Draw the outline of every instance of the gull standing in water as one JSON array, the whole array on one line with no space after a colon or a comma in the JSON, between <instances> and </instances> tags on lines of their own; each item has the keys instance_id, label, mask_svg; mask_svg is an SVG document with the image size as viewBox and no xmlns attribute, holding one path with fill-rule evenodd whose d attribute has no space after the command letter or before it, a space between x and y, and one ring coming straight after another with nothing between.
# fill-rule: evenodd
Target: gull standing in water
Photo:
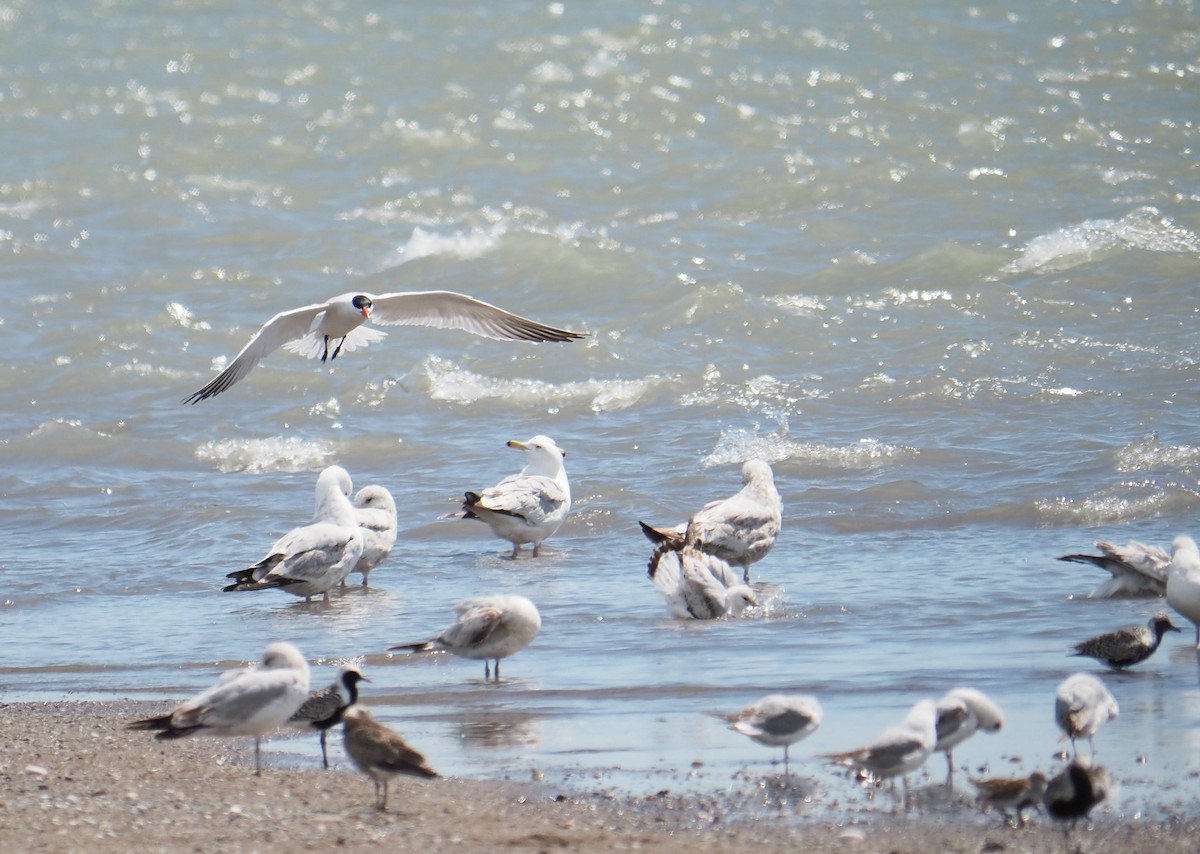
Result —
<instances>
[{"instance_id":1,"label":"gull standing in water","mask_svg":"<svg viewBox=\"0 0 1200 854\"><path fill-rule=\"evenodd\" d=\"M1196 624L1196 646L1200 650L1200 553L1194 540L1190 536L1180 535L1173 540L1171 561L1167 580L1166 597L1171 607L1188 620Z\"/></svg>"},{"instance_id":2,"label":"gull standing in water","mask_svg":"<svg viewBox=\"0 0 1200 854\"><path fill-rule=\"evenodd\" d=\"M1056 691L1055 719L1065 738L1071 739L1073 753L1075 753L1075 742L1078 737L1087 737L1093 757L1095 753L1093 738L1098 729L1109 720L1118 716L1119 708L1117 702L1100 679L1090 674L1081 672L1069 676L1060 683Z\"/></svg>"},{"instance_id":3,"label":"gull standing in water","mask_svg":"<svg viewBox=\"0 0 1200 854\"><path fill-rule=\"evenodd\" d=\"M184 403L194 404L223 392L244 378L262 359L281 346L308 358L335 359L344 348L348 352L384 339L386 332L362 326L368 319L377 324L435 327L462 330L487 338L541 342L561 342L580 339L586 336L524 318L464 294L447 291L422 291L376 295L350 292L328 300L279 313L262 326L238 354L216 377L185 399ZM331 354L330 342L336 342Z\"/></svg>"},{"instance_id":4,"label":"gull standing in water","mask_svg":"<svg viewBox=\"0 0 1200 854\"><path fill-rule=\"evenodd\" d=\"M267 646L258 665L253 668L224 674L219 682L190 700L181 704L168 714L131 722L128 729L158 731L157 739L175 739L199 733L222 736L251 735L255 737L255 774L261 775L260 743L263 737L285 723L309 697L309 670L307 662L295 646L285 642L276 642Z\"/></svg>"},{"instance_id":5,"label":"gull standing in water","mask_svg":"<svg viewBox=\"0 0 1200 854\"><path fill-rule=\"evenodd\" d=\"M338 676L332 684L325 688L311 693L304 703L288 721L289 724L305 729L316 729L319 733L319 740L321 748L324 768L328 769L327 748L326 741L327 731L341 722L346 710L358 701L358 684L362 681L369 681L358 668L352 665L345 665L340 670Z\"/></svg>"},{"instance_id":6,"label":"gull standing in water","mask_svg":"<svg viewBox=\"0 0 1200 854\"><path fill-rule=\"evenodd\" d=\"M311 524L293 529L275 542L265 557L250 567L226 575L235 582L223 588L226 592L279 588L310 601L313 596L322 594L328 603L330 590L341 582L356 566L364 550L364 535L355 516L355 510L347 496L349 476L340 466L329 466L318 476L315 521Z\"/></svg>"},{"instance_id":7,"label":"gull standing in water","mask_svg":"<svg viewBox=\"0 0 1200 854\"><path fill-rule=\"evenodd\" d=\"M789 754L790 746L815 732L820 725L823 715L822 707L814 697L803 695L791 695L771 694L733 714L715 714L714 716L726 722L731 730L747 736L758 743L773 747L783 747L785 763L785 776L790 777Z\"/></svg>"},{"instance_id":8,"label":"gull standing in water","mask_svg":"<svg viewBox=\"0 0 1200 854\"><path fill-rule=\"evenodd\" d=\"M992 700L976 689L960 687L949 690L936 704L937 714L936 727L937 741L934 748L935 752L945 752L947 760L947 786L953 786L953 749L980 730L991 733L999 732L1005 722L1003 712Z\"/></svg>"},{"instance_id":9,"label":"gull standing in water","mask_svg":"<svg viewBox=\"0 0 1200 854\"><path fill-rule=\"evenodd\" d=\"M709 620L741 615L746 609L758 606L758 599L752 588L742 582L723 559L702 551L691 540L682 548L676 548L672 543L659 543L649 561L648 576L665 597L669 611L676 617Z\"/></svg>"},{"instance_id":10,"label":"gull standing in water","mask_svg":"<svg viewBox=\"0 0 1200 854\"><path fill-rule=\"evenodd\" d=\"M899 725L887 729L865 747L840 753L821 755L835 763L859 769L877 778L903 777L906 807L910 801L907 774L921 766L930 756L937 741L936 726L937 711L933 700L925 699L916 703Z\"/></svg>"},{"instance_id":11,"label":"gull standing in water","mask_svg":"<svg viewBox=\"0 0 1200 854\"><path fill-rule=\"evenodd\" d=\"M364 546L362 554L352 571L363 574L362 587L368 586L368 574L389 556L397 537L397 512L393 497L387 489L378 485L370 485L358 490L353 501L356 519L364 537Z\"/></svg>"},{"instance_id":12,"label":"gull standing in water","mask_svg":"<svg viewBox=\"0 0 1200 854\"><path fill-rule=\"evenodd\" d=\"M388 647L389 651L404 650L415 652L434 651L446 651L461 657L485 661L485 680L491 677L490 662L495 661L495 680L500 679L500 659L510 656L528 645L539 633L541 625L540 615L535 605L526 597L510 594L503 594L486 597L470 598L459 603L454 609L458 621L434 638L426 641Z\"/></svg>"},{"instance_id":13,"label":"gull standing in water","mask_svg":"<svg viewBox=\"0 0 1200 854\"><path fill-rule=\"evenodd\" d=\"M376 809L385 810L387 805L388 785L391 778L401 774L431 779L440 776L428 764L420 753L408 745L399 733L374 719L366 709L359 705L353 705L344 714L343 738L345 750L357 768L372 779L375 787Z\"/></svg>"},{"instance_id":14,"label":"gull standing in water","mask_svg":"<svg viewBox=\"0 0 1200 854\"><path fill-rule=\"evenodd\" d=\"M478 492L466 492L459 515L463 518L483 520L496 536L513 543L512 558L516 558L523 543L532 543L532 556L538 556L541 543L556 532L564 522L571 506L570 487L563 463L566 453L549 437L538 435L524 442L515 440L508 441L507 446L525 452L527 465L517 474L506 477L496 485Z\"/></svg>"},{"instance_id":15,"label":"gull standing in water","mask_svg":"<svg viewBox=\"0 0 1200 854\"><path fill-rule=\"evenodd\" d=\"M743 488L733 496L708 503L687 522L671 528L653 526L643 522L639 523L645 536L657 545L666 542L681 548L689 525L694 530L698 546L704 551L743 568L743 583L750 584L749 566L762 559L771 549L781 528L782 516L782 502L774 483L772 468L765 461L754 459L745 462L742 469Z\"/></svg>"},{"instance_id":16,"label":"gull standing in water","mask_svg":"<svg viewBox=\"0 0 1200 854\"><path fill-rule=\"evenodd\" d=\"M1089 598L1107 598L1123 596L1162 596L1166 593L1167 573L1171 558L1163 549L1133 541L1121 546L1098 540L1095 545L1101 551L1101 555L1074 554L1061 556L1057 560L1090 564L1109 572L1112 577L1100 585L1089 594Z\"/></svg>"},{"instance_id":17,"label":"gull standing in water","mask_svg":"<svg viewBox=\"0 0 1200 854\"><path fill-rule=\"evenodd\" d=\"M1102 662L1115 670L1120 670L1146 660L1156 651L1167 631L1182 631L1171 620L1166 611L1157 611L1149 620L1146 626L1132 626L1095 636L1074 646L1072 655L1090 657Z\"/></svg>"}]
</instances>

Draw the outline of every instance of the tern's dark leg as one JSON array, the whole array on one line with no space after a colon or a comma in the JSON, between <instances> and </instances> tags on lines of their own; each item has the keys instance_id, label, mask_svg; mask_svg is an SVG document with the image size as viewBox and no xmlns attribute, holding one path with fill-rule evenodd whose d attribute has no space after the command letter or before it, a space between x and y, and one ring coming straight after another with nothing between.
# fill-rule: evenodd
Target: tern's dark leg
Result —
<instances>
[{"instance_id":1,"label":"tern's dark leg","mask_svg":"<svg viewBox=\"0 0 1200 854\"><path fill-rule=\"evenodd\" d=\"M338 356L345 341L345 336L343 336L338 343L334 351L330 357L330 360L334 359Z\"/></svg>"},{"instance_id":2,"label":"tern's dark leg","mask_svg":"<svg viewBox=\"0 0 1200 854\"><path fill-rule=\"evenodd\" d=\"M329 337L324 335L324 346L323 353L321 357L321 362L324 363L326 362L329 355Z\"/></svg>"}]
</instances>

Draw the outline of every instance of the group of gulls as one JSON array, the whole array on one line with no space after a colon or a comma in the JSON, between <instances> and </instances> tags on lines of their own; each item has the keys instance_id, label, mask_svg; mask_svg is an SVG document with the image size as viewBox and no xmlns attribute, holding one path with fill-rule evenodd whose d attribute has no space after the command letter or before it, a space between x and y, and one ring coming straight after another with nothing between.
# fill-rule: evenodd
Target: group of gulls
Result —
<instances>
[{"instance_id":1,"label":"group of gulls","mask_svg":"<svg viewBox=\"0 0 1200 854\"><path fill-rule=\"evenodd\" d=\"M388 781L399 773L431 778L438 774L397 732L376 721L359 701L358 685L367 679L357 667L344 665L332 685L310 693L308 662L292 644L270 643L256 667L223 676L219 682L167 714L131 722L130 729L158 731L157 738L174 739L197 733L255 737L255 773L261 773L260 740L285 724L318 731L324 764L327 768L326 733L341 724L347 756L375 784L377 808L386 809ZM768 463L752 459L743 465L741 491L707 505L674 527L639 523L654 547L647 572L675 617L701 619L733 618L758 604L749 569L769 552L781 528L782 504ZM363 324L420 325L457 329L492 338L534 341L571 341L585 336L531 321L460 293L433 291L374 295L354 292L273 316L213 380L184 400L193 404L224 392L247 375L266 355L281 347L324 362L384 338L385 333ZM394 498L383 486L370 485L353 494L349 473L335 464L318 476L313 519L281 536L258 562L229 574L228 591L279 589L304 598L325 597L356 571L367 586L369 573L386 559L398 535ZM1119 713L1117 703L1100 679L1078 672L1061 682L1055 695L1055 720L1072 745L1072 760L1052 779L1039 770L1025 777L972 780L982 800L1023 825L1025 809L1043 807L1052 818L1075 822L1107 796L1107 772L1074 752L1077 738L1092 740L1100 727ZM953 749L978 731L997 732L1005 722L1002 710L979 690L957 687L938 700L918 700L902 721L859 748L821 756L872 781L902 778L908 802L908 776L937 751L947 754L947 785L953 781ZM561 449L545 435L507 444L526 453L526 467L489 488L465 492L456 516L486 522L495 535L510 542L514 559L526 543L536 557L543 542L560 528L570 510L571 497ZM1093 595L1164 594L1173 608L1196 624L1200 646L1200 553L1191 537L1177 537L1171 554L1135 543L1122 548L1100 542L1101 556L1069 555L1061 559L1096 564L1114 577ZM500 595L466 600L455 606L456 621L432 639L388 648L411 651L438 650L485 662L485 679L500 675L500 661L530 644L542 626L536 606L522 595ZM773 694L732 714L716 714L733 730L763 744L783 748L785 773L790 775L789 748L818 729L824 716L820 703L812 696ZM1175 626L1162 611L1147 624L1098 636L1078 644L1073 651L1119 669L1144 661Z\"/></svg>"}]
</instances>

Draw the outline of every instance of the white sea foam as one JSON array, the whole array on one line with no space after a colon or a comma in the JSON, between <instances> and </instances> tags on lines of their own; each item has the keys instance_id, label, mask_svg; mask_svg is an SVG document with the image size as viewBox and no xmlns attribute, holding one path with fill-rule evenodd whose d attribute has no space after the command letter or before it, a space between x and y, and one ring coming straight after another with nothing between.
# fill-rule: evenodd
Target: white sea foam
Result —
<instances>
[{"instance_id":1,"label":"white sea foam","mask_svg":"<svg viewBox=\"0 0 1200 854\"><path fill-rule=\"evenodd\" d=\"M227 439L211 440L196 447L195 455L198 460L211 464L220 472L244 471L254 473L273 471L296 472L315 468L325 464L332 458L336 450L332 443L289 437L278 436L262 439Z\"/></svg>"},{"instance_id":2,"label":"white sea foam","mask_svg":"<svg viewBox=\"0 0 1200 854\"><path fill-rule=\"evenodd\" d=\"M561 383L553 383L528 378L506 379L483 375L463 368L454 362L435 356L430 356L406 378L403 384L410 391L421 387L431 399L463 404L471 404L481 400L501 400L516 407L531 406L549 407L552 411L568 405L584 405L596 412L625 410L634 405L652 388L677 381L673 378L654 375L632 380L584 380Z\"/></svg>"},{"instance_id":3,"label":"white sea foam","mask_svg":"<svg viewBox=\"0 0 1200 854\"><path fill-rule=\"evenodd\" d=\"M1176 225L1155 207L1140 207L1120 219L1089 219L1078 225L1068 226L1034 238L1026 244L1020 257L1004 268L1003 273L1010 274L1037 271L1059 271L1085 264L1102 254L1114 251L1133 249L1157 252L1200 253L1200 238L1188 230Z\"/></svg>"},{"instance_id":4,"label":"white sea foam","mask_svg":"<svg viewBox=\"0 0 1200 854\"><path fill-rule=\"evenodd\" d=\"M458 232L447 234L436 233L419 227L415 227L408 241L395 250L400 257L403 263L425 257L446 255L461 259L468 259L480 257L496 247L508 229L504 221L500 221L487 228L475 227L466 232Z\"/></svg>"},{"instance_id":5,"label":"white sea foam","mask_svg":"<svg viewBox=\"0 0 1200 854\"><path fill-rule=\"evenodd\" d=\"M759 436L757 430L734 430L723 432L714 450L701 460L704 468L733 464L755 457L765 460L773 464L784 461L796 461L830 466L848 470L861 470L872 469L898 459L913 457L919 453L917 449L885 443L875 439L863 438L852 444L844 445L796 440L783 433Z\"/></svg>"}]
</instances>

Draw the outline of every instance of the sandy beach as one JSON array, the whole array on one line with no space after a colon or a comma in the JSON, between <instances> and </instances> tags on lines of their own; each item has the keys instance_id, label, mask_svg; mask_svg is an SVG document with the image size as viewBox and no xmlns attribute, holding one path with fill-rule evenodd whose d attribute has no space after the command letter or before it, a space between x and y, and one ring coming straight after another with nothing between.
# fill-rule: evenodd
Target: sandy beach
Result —
<instances>
[{"instance_id":1,"label":"sandy beach","mask_svg":"<svg viewBox=\"0 0 1200 854\"><path fill-rule=\"evenodd\" d=\"M772 850L906 852L1064 852L1193 852L1200 825L1195 820L1127 821L1108 814L1076 830L1070 839L1043 818L1022 830L924 815L855 814L844 821L807 819L782 809L776 818L710 797L680 797L665 791L649 798L566 790L547 782L396 779L386 813L373 809L371 782L342 762L340 730L332 733L330 753L341 767L332 769L279 767L266 748L263 776L254 776L252 739L192 738L166 743L124 728L130 719L162 710L162 705L130 702L5 704L0 711L0 735L6 747L0 763L0 833L8 851L228 851L377 850L380 845L399 850L444 851L686 851L700 846L709 851Z\"/></svg>"}]
</instances>

